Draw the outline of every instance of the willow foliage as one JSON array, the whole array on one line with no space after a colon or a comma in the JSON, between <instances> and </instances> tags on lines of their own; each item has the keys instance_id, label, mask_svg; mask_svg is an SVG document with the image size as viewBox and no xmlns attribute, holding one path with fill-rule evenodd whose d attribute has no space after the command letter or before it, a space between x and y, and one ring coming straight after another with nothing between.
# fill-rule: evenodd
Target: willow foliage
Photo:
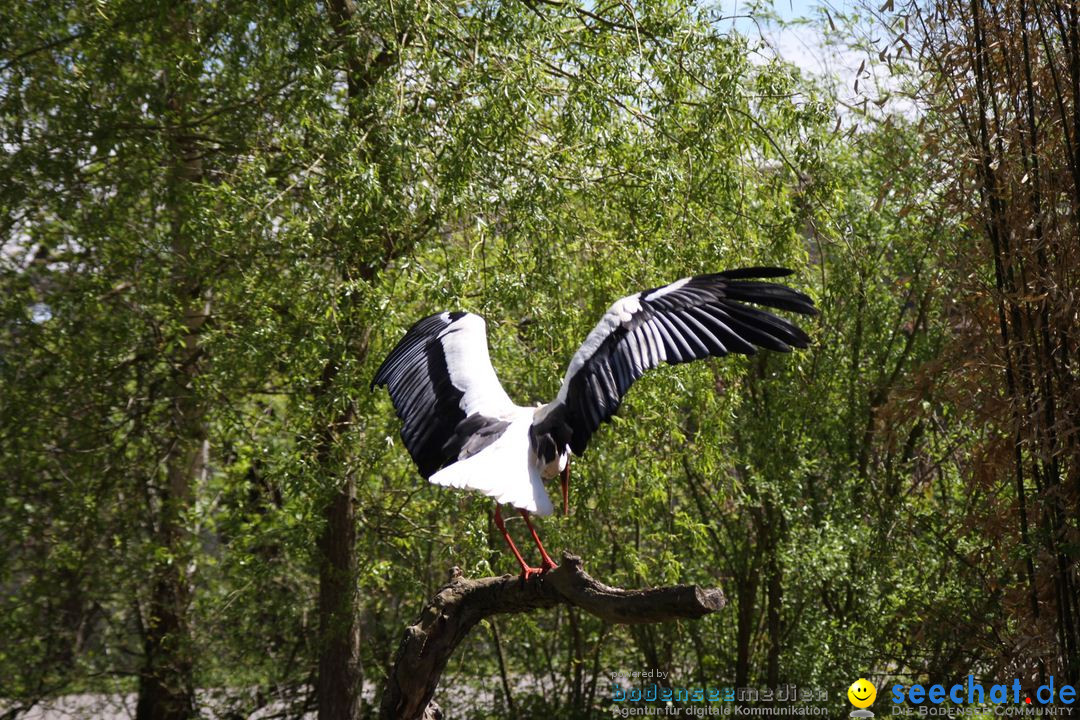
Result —
<instances>
[{"instance_id":1,"label":"willow foliage","mask_svg":"<svg viewBox=\"0 0 1080 720\"><path fill-rule=\"evenodd\" d=\"M711 582L729 589L730 610L699 624L626 630L566 611L503 620L474 634L455 660L443 704L463 716L552 713L584 717L607 711L612 671L662 667L682 684L842 686L862 668L894 668L913 651L904 638L942 613L979 622L955 554L951 509L966 493L956 472L928 470L960 430L935 421L945 410L924 380L943 333L937 275L924 247L949 224L878 195L887 179L923 182L908 127L837 136L830 96L792 66L764 59L748 39L721 31L712 8L681 0L618 4L398 1L386 3L34 3L5 8L0 73L0 433L4 510L0 518L0 693L14 713L63 693L137 693L140 717L183 717L196 710L367 715L402 628L454 564L475 575L512 569L488 523L489 501L422 484L400 444L390 402L367 387L376 364L415 318L439 309L469 309L488 318L492 359L510 395L520 403L549 400L574 349L612 299L692 273L753 264L787 265L823 308L812 351L781 357L717 360L650 373L574 469L572 518L543 522L548 545L584 555L590 572L613 583ZM512 696L489 690L502 662ZM958 638L941 637L942 652L956 652Z\"/></svg>"}]
</instances>

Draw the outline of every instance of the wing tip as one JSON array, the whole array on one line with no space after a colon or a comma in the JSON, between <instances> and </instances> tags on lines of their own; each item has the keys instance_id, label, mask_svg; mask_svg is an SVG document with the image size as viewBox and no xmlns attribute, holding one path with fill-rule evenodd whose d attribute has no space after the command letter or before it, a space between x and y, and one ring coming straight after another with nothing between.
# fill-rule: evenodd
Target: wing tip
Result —
<instances>
[{"instance_id":1,"label":"wing tip","mask_svg":"<svg viewBox=\"0 0 1080 720\"><path fill-rule=\"evenodd\" d=\"M776 266L753 266L749 267L725 270L715 275L730 279L770 278L785 277L795 274L793 269Z\"/></svg>"},{"instance_id":2,"label":"wing tip","mask_svg":"<svg viewBox=\"0 0 1080 720\"><path fill-rule=\"evenodd\" d=\"M699 277L710 279L724 280L747 281L787 277L796 274L793 269L777 266L753 266L742 268L729 269L720 272ZM807 316L812 317L819 315L820 311L815 305L813 299L804 293L779 283L761 283L760 287L784 293L783 305L772 305L774 307ZM750 299L750 301L762 304L760 299Z\"/></svg>"}]
</instances>

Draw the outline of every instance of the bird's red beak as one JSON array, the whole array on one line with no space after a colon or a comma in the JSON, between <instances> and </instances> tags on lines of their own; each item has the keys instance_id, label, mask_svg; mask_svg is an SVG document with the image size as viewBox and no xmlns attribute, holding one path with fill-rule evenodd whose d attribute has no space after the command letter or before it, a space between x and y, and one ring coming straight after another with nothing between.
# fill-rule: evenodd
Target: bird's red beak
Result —
<instances>
[{"instance_id":1,"label":"bird's red beak","mask_svg":"<svg viewBox=\"0 0 1080 720\"><path fill-rule=\"evenodd\" d=\"M568 454L566 464L561 474L561 486L564 511L564 516L568 516L569 512L569 505L568 500L570 473L570 458Z\"/></svg>"}]
</instances>

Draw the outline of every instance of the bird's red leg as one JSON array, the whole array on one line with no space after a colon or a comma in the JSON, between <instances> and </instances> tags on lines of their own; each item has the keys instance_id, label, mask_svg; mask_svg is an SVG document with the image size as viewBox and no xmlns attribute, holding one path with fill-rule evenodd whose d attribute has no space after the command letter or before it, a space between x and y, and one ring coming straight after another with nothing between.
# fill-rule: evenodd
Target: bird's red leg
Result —
<instances>
[{"instance_id":1,"label":"bird's red leg","mask_svg":"<svg viewBox=\"0 0 1080 720\"><path fill-rule=\"evenodd\" d=\"M542 560L540 572L545 572L558 566L549 556L543 546L536 532L529 519L527 510L519 510L522 516L534 541L541 553Z\"/></svg>"},{"instance_id":2,"label":"bird's red leg","mask_svg":"<svg viewBox=\"0 0 1080 720\"><path fill-rule=\"evenodd\" d=\"M511 550L517 560L521 566L522 570L521 574L522 580L526 580L533 576L543 572L543 568L533 568L527 565L506 528L501 513L500 508L497 502L493 514L494 522L503 535Z\"/></svg>"}]
</instances>

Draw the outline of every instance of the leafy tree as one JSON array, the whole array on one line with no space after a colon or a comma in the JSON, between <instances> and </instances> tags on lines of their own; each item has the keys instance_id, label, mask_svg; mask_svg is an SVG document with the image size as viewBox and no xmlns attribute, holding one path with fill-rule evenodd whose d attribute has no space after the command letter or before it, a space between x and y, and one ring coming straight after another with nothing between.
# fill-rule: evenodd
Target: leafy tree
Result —
<instances>
[{"instance_id":1,"label":"leafy tree","mask_svg":"<svg viewBox=\"0 0 1080 720\"><path fill-rule=\"evenodd\" d=\"M978 572L987 541L962 523L981 491L966 481L959 447L976 439L934 370L951 330L935 239L965 236L948 216L888 187L926 187L922 148L905 122L838 136L830 92L782 61L761 61L751 40L723 31L713 8L683 0L650 0L641 4L336 2L54 4L7 7L0 75L0 286L0 442L5 510L1 516L0 693L13 715L46 698L74 691L136 692L139 718L186 717L197 711L365 717L406 622L454 564L475 575L511 569L487 518L491 501L422 484L401 444L388 398L367 388L377 364L414 319L439 309L469 309L487 317L493 363L517 402L549 401L576 346L613 299L691 273L754 264L789 265L823 308L812 351L783 357L733 358L655 371L634 386L623 411L574 466L573 517L543 521L547 543L579 552L597 575L618 583L719 582L731 592L732 609L699 625L627 631L566 610L494 623L463 646L443 705L457 714L594 716L605 708L611 671L644 665L672 672L670 683L757 685L799 682L835 691L863 668L952 671L965 665L965 639L934 630L945 619L981 628L998 611ZM931 652L906 638L933 632ZM484 692L501 670L500 690Z\"/></svg>"}]
</instances>

